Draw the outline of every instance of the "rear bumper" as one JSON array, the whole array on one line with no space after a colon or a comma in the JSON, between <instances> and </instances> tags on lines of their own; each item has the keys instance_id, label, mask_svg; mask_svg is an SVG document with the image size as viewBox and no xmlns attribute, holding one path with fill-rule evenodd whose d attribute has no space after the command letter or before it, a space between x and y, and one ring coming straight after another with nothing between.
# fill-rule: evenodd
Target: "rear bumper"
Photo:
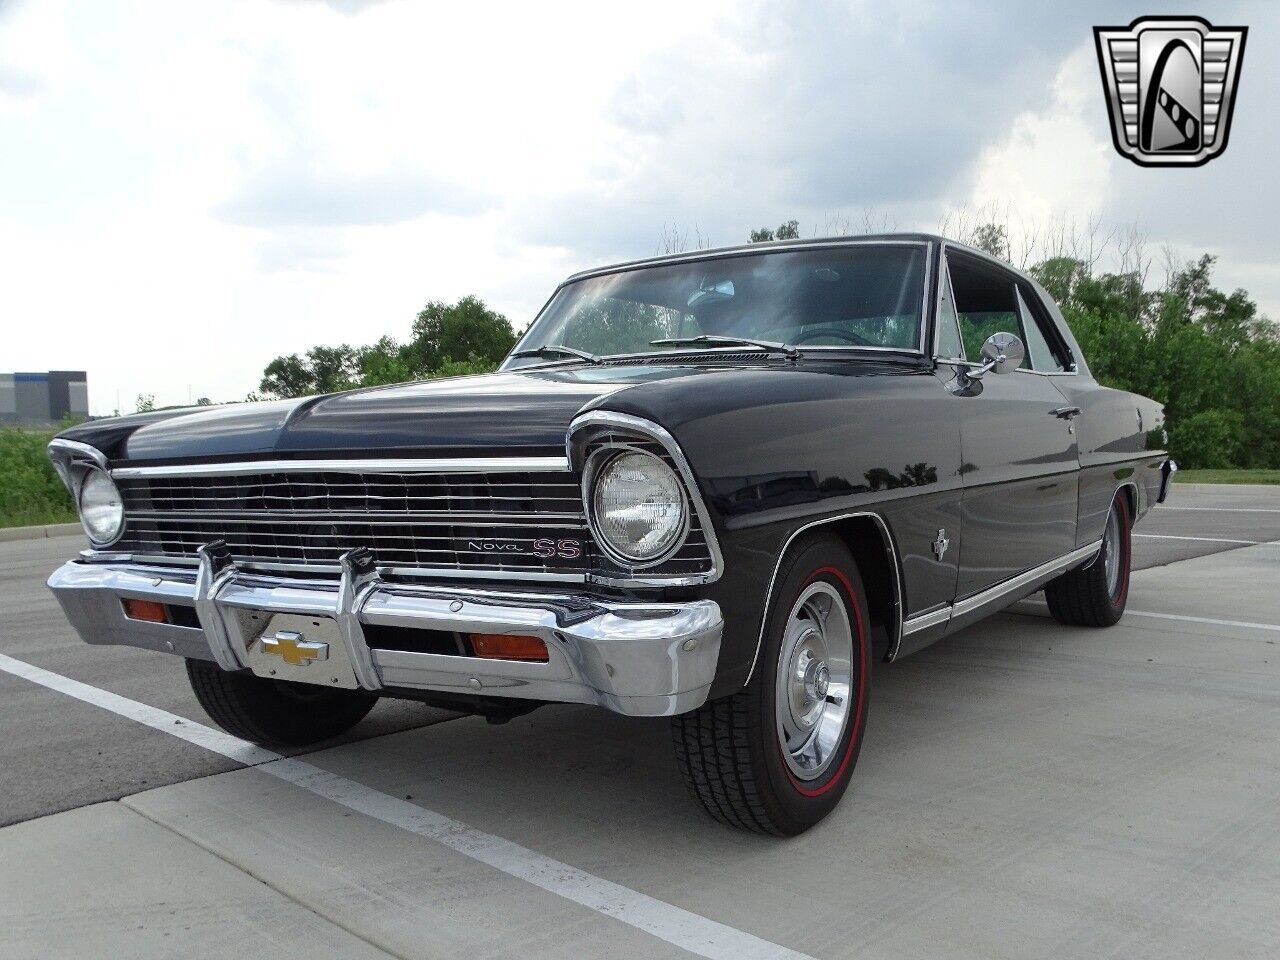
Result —
<instances>
[{"instance_id":1,"label":"rear bumper","mask_svg":"<svg viewBox=\"0 0 1280 960\"><path fill-rule=\"evenodd\" d=\"M73 627L87 643L127 645L209 660L228 670L247 669L252 638L248 615L251 611L331 617L336 621L359 686L372 691L394 688L476 694L487 697L598 704L622 714L652 716L684 713L705 703L716 670L723 624L718 604L708 600L673 603L618 603L589 596L412 585L384 580L355 553L344 557L341 580L297 579L249 572L217 559L206 547L197 570L123 563L69 562L53 573L48 582ZM369 647L364 636L367 624L466 633L534 634L547 644L549 662L523 662ZM156 623L126 618L121 601L127 597L193 608L198 626Z\"/></svg>"}]
</instances>

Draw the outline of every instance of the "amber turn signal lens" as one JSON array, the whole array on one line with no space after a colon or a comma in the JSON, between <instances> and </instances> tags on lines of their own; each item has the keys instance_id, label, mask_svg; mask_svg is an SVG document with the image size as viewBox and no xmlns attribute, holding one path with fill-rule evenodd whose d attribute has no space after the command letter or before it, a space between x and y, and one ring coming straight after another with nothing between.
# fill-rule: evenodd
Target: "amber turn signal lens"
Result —
<instances>
[{"instance_id":1,"label":"amber turn signal lens","mask_svg":"<svg viewBox=\"0 0 1280 960\"><path fill-rule=\"evenodd\" d=\"M158 602L135 599L126 599L122 601L125 614L130 619L160 623L167 623L169 620L166 609L164 604Z\"/></svg>"},{"instance_id":2,"label":"amber turn signal lens","mask_svg":"<svg viewBox=\"0 0 1280 960\"><path fill-rule=\"evenodd\" d=\"M471 633L470 638L472 647L476 656L481 658L526 661L547 662L549 658L547 648L543 640L535 636L523 635L506 635L482 633Z\"/></svg>"}]
</instances>

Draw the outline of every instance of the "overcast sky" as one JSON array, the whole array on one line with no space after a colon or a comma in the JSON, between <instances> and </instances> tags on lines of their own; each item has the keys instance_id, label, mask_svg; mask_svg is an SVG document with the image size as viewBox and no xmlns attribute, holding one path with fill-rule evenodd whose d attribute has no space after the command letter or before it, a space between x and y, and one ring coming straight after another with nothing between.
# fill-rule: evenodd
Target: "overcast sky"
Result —
<instances>
[{"instance_id":1,"label":"overcast sky","mask_svg":"<svg viewBox=\"0 0 1280 960\"><path fill-rule=\"evenodd\" d=\"M0 371L87 369L92 412L131 411L140 392L163 404L243 398L271 357L322 343L368 343L387 333L402 338L424 302L476 293L523 328L562 276L590 265L658 253L665 230L720 245L744 241L751 228L796 217L805 236L877 224L936 231L946 215L995 207L1030 232L1056 217L1142 228L1156 257L1166 243L1183 256L1218 253L1222 285L1244 287L1280 319L1280 193L1275 173L1280 152L1280 3L1210 3L1197 10L1219 24L1251 27L1229 149L1198 170L1141 169L1113 152L1090 28L1160 12L1189 12L1157 3L708 3L656 0L641 4L320 2L134 3L0 0Z\"/></svg>"}]
</instances>

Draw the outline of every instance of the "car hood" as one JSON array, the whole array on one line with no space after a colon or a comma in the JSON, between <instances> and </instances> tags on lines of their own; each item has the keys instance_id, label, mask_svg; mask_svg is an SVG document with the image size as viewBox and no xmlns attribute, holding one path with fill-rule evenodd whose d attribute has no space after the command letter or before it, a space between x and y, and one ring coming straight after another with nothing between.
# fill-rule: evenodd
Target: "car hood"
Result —
<instances>
[{"instance_id":1,"label":"car hood","mask_svg":"<svg viewBox=\"0 0 1280 960\"><path fill-rule=\"evenodd\" d=\"M300 399L185 409L87 423L60 435L96 446L115 461L154 462L302 456L321 453L341 456L393 451L404 456L453 456L519 449L522 454L562 454L567 427L575 415L613 393L641 383L691 373L688 368L666 366L542 369L424 381Z\"/></svg>"},{"instance_id":2,"label":"car hood","mask_svg":"<svg viewBox=\"0 0 1280 960\"><path fill-rule=\"evenodd\" d=\"M886 363L792 364L764 361L738 364L677 362L661 364L556 367L418 382L301 399L179 410L94 422L64 432L61 436L93 444L114 461L157 462L303 457L323 454L341 457L385 453L413 457L519 454L547 456L563 453L567 427L578 413L600 407L649 418L680 434L685 425L732 411L749 417L751 408L846 393L852 377L910 372Z\"/></svg>"}]
</instances>

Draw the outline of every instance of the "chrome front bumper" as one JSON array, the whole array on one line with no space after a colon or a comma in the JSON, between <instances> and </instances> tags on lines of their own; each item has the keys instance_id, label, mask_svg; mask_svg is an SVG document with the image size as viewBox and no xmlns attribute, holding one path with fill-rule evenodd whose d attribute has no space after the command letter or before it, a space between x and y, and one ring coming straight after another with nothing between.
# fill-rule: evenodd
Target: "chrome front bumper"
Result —
<instances>
[{"instance_id":1,"label":"chrome front bumper","mask_svg":"<svg viewBox=\"0 0 1280 960\"><path fill-rule=\"evenodd\" d=\"M723 623L718 605L709 599L679 603L621 603L588 596L414 585L382 580L363 550L344 555L340 580L286 578L243 570L205 547L196 570L128 563L70 561L54 572L48 582L74 628L87 643L128 645L214 661L225 670L247 669L252 638L245 623L248 612L287 613L332 617L336 621L359 686L372 691L394 688L549 701L598 704L625 715L678 715L704 703L716 671ZM365 642L366 624L456 632L535 635L546 643L549 662L528 662L373 648ZM129 597L194 608L199 628L126 618L121 601Z\"/></svg>"}]
</instances>

